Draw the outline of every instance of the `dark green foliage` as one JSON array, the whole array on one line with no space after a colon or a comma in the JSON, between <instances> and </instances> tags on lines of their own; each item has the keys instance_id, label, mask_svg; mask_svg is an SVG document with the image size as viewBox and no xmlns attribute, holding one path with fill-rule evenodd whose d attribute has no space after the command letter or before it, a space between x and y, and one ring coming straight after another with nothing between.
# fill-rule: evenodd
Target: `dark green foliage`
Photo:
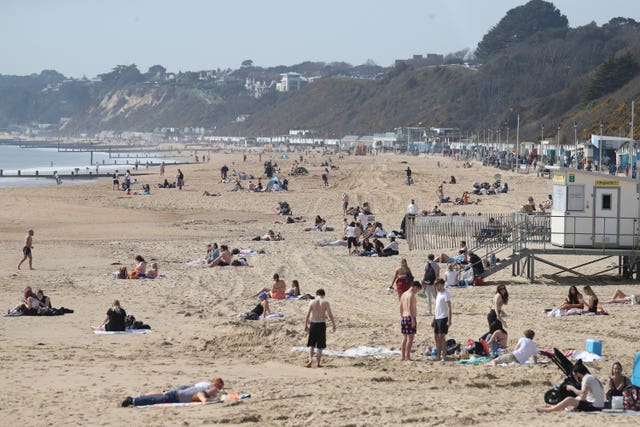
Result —
<instances>
[{"instance_id":1,"label":"dark green foliage","mask_svg":"<svg viewBox=\"0 0 640 427\"><path fill-rule=\"evenodd\" d=\"M623 86L637 75L639 69L639 65L631 55L627 53L619 58L612 57L608 59L596 68L591 79L586 86L582 98L585 103L601 97L614 91Z\"/></svg>"},{"instance_id":2,"label":"dark green foliage","mask_svg":"<svg viewBox=\"0 0 640 427\"><path fill-rule=\"evenodd\" d=\"M98 75L98 76L106 87L122 87L131 84L142 82L144 78L135 64L128 65L130 66L120 65L116 66L112 71L113 72Z\"/></svg>"},{"instance_id":3,"label":"dark green foliage","mask_svg":"<svg viewBox=\"0 0 640 427\"><path fill-rule=\"evenodd\" d=\"M553 4L542 0L531 0L527 4L515 8L508 11L506 16L484 36L482 40L478 45L476 51L476 57L483 61L485 61L493 55L516 43L522 42L534 34L548 30L555 29L568 29L568 20Z\"/></svg>"}]
</instances>

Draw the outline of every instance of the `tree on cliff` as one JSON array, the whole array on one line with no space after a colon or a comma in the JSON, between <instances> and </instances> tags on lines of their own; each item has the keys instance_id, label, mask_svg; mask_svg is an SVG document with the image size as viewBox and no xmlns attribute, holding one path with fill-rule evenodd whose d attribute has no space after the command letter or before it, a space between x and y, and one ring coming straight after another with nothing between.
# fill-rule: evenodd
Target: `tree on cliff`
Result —
<instances>
[{"instance_id":1,"label":"tree on cliff","mask_svg":"<svg viewBox=\"0 0 640 427\"><path fill-rule=\"evenodd\" d=\"M541 0L532 0L524 5L512 9L508 11L505 17L485 35L478 45L475 54L478 59L483 62L496 53L515 43L519 43L536 33L552 29L568 29L568 21L566 16L561 14L559 10L551 3Z\"/></svg>"}]
</instances>

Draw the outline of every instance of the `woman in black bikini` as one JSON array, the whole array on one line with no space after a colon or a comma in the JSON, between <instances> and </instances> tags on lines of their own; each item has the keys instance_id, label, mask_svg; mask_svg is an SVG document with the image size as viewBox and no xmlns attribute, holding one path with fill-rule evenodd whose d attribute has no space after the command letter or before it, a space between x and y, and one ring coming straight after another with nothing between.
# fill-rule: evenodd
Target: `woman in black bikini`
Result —
<instances>
[{"instance_id":1,"label":"woman in black bikini","mask_svg":"<svg viewBox=\"0 0 640 427\"><path fill-rule=\"evenodd\" d=\"M497 320L500 321L503 327L506 327L506 322L504 319L505 315L506 315L502 308L504 305L508 304L509 296L508 292L505 285L499 285L493 298L492 303L491 309L487 317L488 323L490 328L493 322Z\"/></svg>"},{"instance_id":2,"label":"woman in black bikini","mask_svg":"<svg viewBox=\"0 0 640 427\"><path fill-rule=\"evenodd\" d=\"M622 374L622 366L620 362L617 361L612 364L611 375L607 382L607 387L606 395L605 408L611 408L612 397L617 396L623 396L623 389L630 385L630 379Z\"/></svg>"},{"instance_id":3,"label":"woman in black bikini","mask_svg":"<svg viewBox=\"0 0 640 427\"><path fill-rule=\"evenodd\" d=\"M260 301L250 312L245 313L241 313L238 317L248 320L258 320L262 314L265 316L271 313L269 307L268 296L266 292L263 291L258 294Z\"/></svg>"},{"instance_id":4,"label":"woman in black bikini","mask_svg":"<svg viewBox=\"0 0 640 427\"><path fill-rule=\"evenodd\" d=\"M583 287L584 294L588 297L586 301L584 301L584 308L587 312L592 313L597 313L598 303L598 298L589 285Z\"/></svg>"}]
</instances>

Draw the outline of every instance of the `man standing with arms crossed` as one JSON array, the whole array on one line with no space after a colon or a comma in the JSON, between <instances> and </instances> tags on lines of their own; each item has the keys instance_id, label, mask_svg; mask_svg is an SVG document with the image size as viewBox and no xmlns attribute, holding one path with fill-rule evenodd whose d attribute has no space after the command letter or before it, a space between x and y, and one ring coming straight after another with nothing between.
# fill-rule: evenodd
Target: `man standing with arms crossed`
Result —
<instances>
[{"instance_id":1,"label":"man standing with arms crossed","mask_svg":"<svg viewBox=\"0 0 640 427\"><path fill-rule=\"evenodd\" d=\"M452 322L451 296L444 286L444 279L438 278L435 282L435 288L437 292L435 303L435 312L434 319L432 322L432 326L434 329L434 335L437 353L435 359L439 359L441 362L445 362L446 352L447 352L446 335Z\"/></svg>"},{"instance_id":2,"label":"man standing with arms crossed","mask_svg":"<svg viewBox=\"0 0 640 427\"><path fill-rule=\"evenodd\" d=\"M310 302L305 320L305 332L309 335L307 344L309 353L308 363L306 367L310 368L312 364L314 352L314 348L317 349L317 366L321 367L322 350L326 347L326 318L328 317L332 323L332 331L335 332L336 328L335 321L330 306L329 302L324 299L326 292L322 289L316 290L316 299Z\"/></svg>"},{"instance_id":3,"label":"man standing with arms crossed","mask_svg":"<svg viewBox=\"0 0 640 427\"><path fill-rule=\"evenodd\" d=\"M19 263L17 267L19 270L24 261L29 260L29 266L31 270L33 270L32 265L32 240L34 233L33 229L29 230L28 229L28 233L25 239L23 250L23 259Z\"/></svg>"},{"instance_id":4,"label":"man standing with arms crossed","mask_svg":"<svg viewBox=\"0 0 640 427\"><path fill-rule=\"evenodd\" d=\"M417 318L416 295L421 288L421 284L417 281L413 281L409 290L404 292L401 296L400 301L401 327L401 333L403 334L402 349L402 356L401 361L411 361L411 352L414 339L417 329Z\"/></svg>"}]
</instances>

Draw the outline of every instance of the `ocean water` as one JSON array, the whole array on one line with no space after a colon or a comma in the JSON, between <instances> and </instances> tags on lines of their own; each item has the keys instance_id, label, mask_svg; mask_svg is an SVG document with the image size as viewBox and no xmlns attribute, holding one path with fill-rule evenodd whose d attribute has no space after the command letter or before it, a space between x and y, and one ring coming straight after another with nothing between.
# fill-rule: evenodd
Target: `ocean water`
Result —
<instances>
[{"instance_id":1,"label":"ocean water","mask_svg":"<svg viewBox=\"0 0 640 427\"><path fill-rule=\"evenodd\" d=\"M91 165L91 154L87 152L59 152L54 148L22 148L18 146L0 145L0 169L3 173L3 177L0 177L0 188L39 185L51 185L53 181L49 178L20 178L16 177L18 169L24 174L34 174L36 170L42 175L51 176L55 170L62 175L69 174L77 168L80 174L96 173L96 163L99 163L98 172L102 174L118 170L122 173L127 169L133 169L136 160L140 160L140 168L144 170L146 161L157 163L165 161L168 165L177 161L156 156L152 153L120 153L121 158L109 157L109 153L103 152L93 152L93 165ZM82 182L82 179L65 179L63 183Z\"/></svg>"}]
</instances>

